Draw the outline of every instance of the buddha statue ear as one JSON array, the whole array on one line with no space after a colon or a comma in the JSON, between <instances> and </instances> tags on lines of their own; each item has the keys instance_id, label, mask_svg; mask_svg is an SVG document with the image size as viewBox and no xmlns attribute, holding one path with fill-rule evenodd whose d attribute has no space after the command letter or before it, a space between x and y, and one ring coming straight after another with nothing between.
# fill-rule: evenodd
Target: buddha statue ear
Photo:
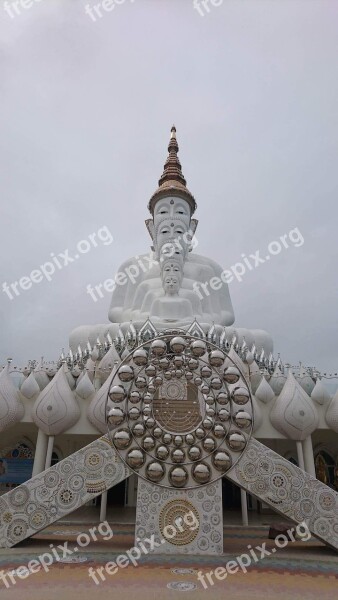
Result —
<instances>
[{"instance_id":1,"label":"buddha statue ear","mask_svg":"<svg viewBox=\"0 0 338 600\"><path fill-rule=\"evenodd\" d=\"M153 219L146 219L145 222L147 229L153 242L154 242L154 224ZM152 250L154 251L154 247L152 244L151 249Z\"/></svg>"},{"instance_id":2,"label":"buddha statue ear","mask_svg":"<svg viewBox=\"0 0 338 600\"><path fill-rule=\"evenodd\" d=\"M192 240L189 246L189 252L190 252L195 248L197 244L197 240L196 239L194 240L195 235L198 223L198 220L194 219L191 219L190 224L189 232L191 236Z\"/></svg>"}]
</instances>

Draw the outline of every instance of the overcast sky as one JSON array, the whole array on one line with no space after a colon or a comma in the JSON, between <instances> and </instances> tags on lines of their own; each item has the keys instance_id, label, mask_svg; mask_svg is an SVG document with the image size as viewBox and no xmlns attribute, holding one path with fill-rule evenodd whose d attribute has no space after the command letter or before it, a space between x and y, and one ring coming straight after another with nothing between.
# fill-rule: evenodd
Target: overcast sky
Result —
<instances>
[{"instance_id":1,"label":"overcast sky","mask_svg":"<svg viewBox=\"0 0 338 600\"><path fill-rule=\"evenodd\" d=\"M85 290L88 283L95 285L115 275L122 260L149 250L150 239L144 224L148 201L155 189L165 161L171 124L176 123L183 174L198 203L198 253L211 257L226 268L259 249L264 257L269 243L297 227L305 240L299 248L292 245L229 286L238 326L267 329L273 338L276 353L286 362L315 365L325 371L338 371L337 347L338 83L337 0L303 0L227 1L201 16L189 0L126 0L94 22L83 8L94 0L33 0L31 7L12 19L1 7L0 149L1 155L1 363L9 356L20 366L30 358L57 359L63 346L67 351L69 331L81 324L106 323L110 299L109 294L95 304ZM14 283L66 249L74 256L76 244L106 226L115 239L109 246L101 243L77 260L56 271L50 282L45 279L11 299L2 291L3 282Z\"/></svg>"}]
</instances>

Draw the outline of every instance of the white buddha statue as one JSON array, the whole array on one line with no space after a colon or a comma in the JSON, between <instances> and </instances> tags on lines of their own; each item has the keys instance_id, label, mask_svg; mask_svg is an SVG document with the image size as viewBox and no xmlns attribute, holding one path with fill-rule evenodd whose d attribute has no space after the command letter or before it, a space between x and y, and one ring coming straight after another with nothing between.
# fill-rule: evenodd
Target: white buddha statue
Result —
<instances>
[{"instance_id":1,"label":"white buddha statue","mask_svg":"<svg viewBox=\"0 0 338 600\"><path fill-rule=\"evenodd\" d=\"M146 224L152 240L152 256L149 261L149 254L132 257L121 265L119 272L124 274L133 273L122 286L117 284L113 292L108 316L112 324L78 328L71 333L70 346L74 352L80 346L85 346L88 340L93 344L98 337L102 338L109 332L114 339L120 326L123 332L132 321L137 331L149 318L158 331L170 328L188 329L192 322L196 319L203 330L207 331L213 323L218 329L229 328L229 335L236 334L240 344L244 337L248 345L255 343L258 350L262 348L269 354L272 350L272 340L266 332L232 328L234 314L228 287L224 277L222 267L212 260L192 252L197 243L195 234L198 222L192 217L196 209L195 199L187 188L178 157L178 146L176 138L176 130L173 126L168 149L169 153L158 188L151 198L148 205L152 218L147 220ZM136 268L142 261L143 269Z\"/></svg>"}]
</instances>

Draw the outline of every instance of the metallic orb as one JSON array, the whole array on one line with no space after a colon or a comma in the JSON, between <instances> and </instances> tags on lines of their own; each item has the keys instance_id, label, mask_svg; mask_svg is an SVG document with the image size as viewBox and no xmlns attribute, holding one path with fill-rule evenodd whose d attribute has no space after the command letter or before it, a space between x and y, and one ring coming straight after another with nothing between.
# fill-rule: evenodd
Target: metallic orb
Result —
<instances>
[{"instance_id":1,"label":"metallic orb","mask_svg":"<svg viewBox=\"0 0 338 600\"><path fill-rule=\"evenodd\" d=\"M227 393L225 392L219 392L216 397L217 402L221 405L225 405L229 403L229 397Z\"/></svg>"},{"instance_id":2,"label":"metallic orb","mask_svg":"<svg viewBox=\"0 0 338 600\"><path fill-rule=\"evenodd\" d=\"M173 361L174 365L178 368L182 367L184 363L184 359L183 356L179 355L175 355L177 356L174 356Z\"/></svg>"},{"instance_id":3,"label":"metallic orb","mask_svg":"<svg viewBox=\"0 0 338 600\"><path fill-rule=\"evenodd\" d=\"M206 404L210 406L214 405L215 401L215 400L214 396L213 396L209 394L205 400Z\"/></svg>"},{"instance_id":4,"label":"metallic orb","mask_svg":"<svg viewBox=\"0 0 338 600\"><path fill-rule=\"evenodd\" d=\"M170 380L172 377L172 372L170 371L165 371L164 374L164 376L166 380Z\"/></svg>"},{"instance_id":5,"label":"metallic orb","mask_svg":"<svg viewBox=\"0 0 338 600\"><path fill-rule=\"evenodd\" d=\"M220 424L216 424L213 431L216 438L222 438L225 436L226 432L225 428Z\"/></svg>"},{"instance_id":6,"label":"metallic orb","mask_svg":"<svg viewBox=\"0 0 338 600\"><path fill-rule=\"evenodd\" d=\"M185 373L185 377L187 381L189 381L193 379L193 373L190 371L186 371Z\"/></svg>"},{"instance_id":7,"label":"metallic orb","mask_svg":"<svg viewBox=\"0 0 338 600\"><path fill-rule=\"evenodd\" d=\"M175 446L179 447L182 446L183 442L183 440L182 436L178 435L174 436L174 441L173 439Z\"/></svg>"},{"instance_id":8,"label":"metallic orb","mask_svg":"<svg viewBox=\"0 0 338 600\"><path fill-rule=\"evenodd\" d=\"M148 417L152 414L152 410L150 406L149 405L145 405L143 409L143 415L147 417Z\"/></svg>"},{"instance_id":9,"label":"metallic orb","mask_svg":"<svg viewBox=\"0 0 338 600\"><path fill-rule=\"evenodd\" d=\"M207 418L203 420L202 424L205 429L208 430L212 429L213 425L213 421L209 418Z\"/></svg>"},{"instance_id":10,"label":"metallic orb","mask_svg":"<svg viewBox=\"0 0 338 600\"><path fill-rule=\"evenodd\" d=\"M232 464L231 456L226 452L222 450L218 451L213 455L212 460L214 467L219 471L224 472L228 471Z\"/></svg>"},{"instance_id":11,"label":"metallic orb","mask_svg":"<svg viewBox=\"0 0 338 600\"><path fill-rule=\"evenodd\" d=\"M173 450L171 454L171 458L174 463L180 463L184 462L185 458L185 453L182 449L178 448L177 448Z\"/></svg>"},{"instance_id":12,"label":"metallic orb","mask_svg":"<svg viewBox=\"0 0 338 600\"><path fill-rule=\"evenodd\" d=\"M157 439L161 437L162 435L162 429L159 427L155 427L155 429L153 431L153 436Z\"/></svg>"},{"instance_id":13,"label":"metallic orb","mask_svg":"<svg viewBox=\"0 0 338 600\"><path fill-rule=\"evenodd\" d=\"M222 351L218 350L212 350L210 353L209 357L209 361L211 365L215 367L219 367L223 365L225 358L224 354Z\"/></svg>"},{"instance_id":14,"label":"metallic orb","mask_svg":"<svg viewBox=\"0 0 338 600\"><path fill-rule=\"evenodd\" d=\"M206 451L211 452L215 449L216 445L216 443L214 439L210 437L207 437L202 441L203 447Z\"/></svg>"},{"instance_id":15,"label":"metallic orb","mask_svg":"<svg viewBox=\"0 0 338 600\"><path fill-rule=\"evenodd\" d=\"M209 378L211 376L212 372L212 371L209 366L205 365L200 369L200 371L201 377L205 378Z\"/></svg>"},{"instance_id":16,"label":"metallic orb","mask_svg":"<svg viewBox=\"0 0 338 600\"><path fill-rule=\"evenodd\" d=\"M134 390L130 393L129 400L132 404L135 404L139 402L141 398L141 395L139 391L135 390Z\"/></svg>"},{"instance_id":17,"label":"metallic orb","mask_svg":"<svg viewBox=\"0 0 338 600\"><path fill-rule=\"evenodd\" d=\"M197 463L192 469L192 475L195 481L200 484L205 484L209 482L211 477L211 470L209 466L205 463Z\"/></svg>"},{"instance_id":18,"label":"metallic orb","mask_svg":"<svg viewBox=\"0 0 338 600\"><path fill-rule=\"evenodd\" d=\"M188 481L188 473L186 469L184 467L180 466L176 466L171 469L169 473L169 480L171 484L175 487L180 488L184 487Z\"/></svg>"},{"instance_id":19,"label":"metallic orb","mask_svg":"<svg viewBox=\"0 0 338 600\"><path fill-rule=\"evenodd\" d=\"M120 402L124 400L126 394L123 386L119 385L115 385L110 389L109 396L113 402Z\"/></svg>"},{"instance_id":20,"label":"metallic orb","mask_svg":"<svg viewBox=\"0 0 338 600\"><path fill-rule=\"evenodd\" d=\"M218 377L213 377L211 380L210 385L212 389L217 390L221 389L223 384L220 378Z\"/></svg>"},{"instance_id":21,"label":"metallic orb","mask_svg":"<svg viewBox=\"0 0 338 600\"><path fill-rule=\"evenodd\" d=\"M167 346L164 340L159 339L155 339L151 344L151 351L154 355L158 356L162 356L166 353L167 349Z\"/></svg>"},{"instance_id":22,"label":"metallic orb","mask_svg":"<svg viewBox=\"0 0 338 600\"><path fill-rule=\"evenodd\" d=\"M154 379L154 381L153 382L156 387L158 387L163 384L163 377L159 376L158 374Z\"/></svg>"},{"instance_id":23,"label":"metallic orb","mask_svg":"<svg viewBox=\"0 0 338 600\"><path fill-rule=\"evenodd\" d=\"M129 430L125 429L121 429L121 430L116 431L113 436L113 442L116 448L119 449L127 449L131 442L131 436Z\"/></svg>"},{"instance_id":24,"label":"metallic orb","mask_svg":"<svg viewBox=\"0 0 338 600\"><path fill-rule=\"evenodd\" d=\"M133 407L129 409L128 413L128 417L133 420L137 420L139 418L140 414L140 410L137 407Z\"/></svg>"},{"instance_id":25,"label":"metallic orb","mask_svg":"<svg viewBox=\"0 0 338 600\"><path fill-rule=\"evenodd\" d=\"M148 359L148 355L146 351L142 348L138 348L133 354L133 360L137 366L143 366L146 364L147 364Z\"/></svg>"},{"instance_id":26,"label":"metallic orb","mask_svg":"<svg viewBox=\"0 0 338 600\"><path fill-rule=\"evenodd\" d=\"M157 371L155 366L154 364L150 364L145 368L145 372L148 377L153 377L155 376Z\"/></svg>"},{"instance_id":27,"label":"metallic orb","mask_svg":"<svg viewBox=\"0 0 338 600\"><path fill-rule=\"evenodd\" d=\"M172 436L168 433L166 433L164 434L162 439L163 439L164 444L170 444L172 440Z\"/></svg>"},{"instance_id":28,"label":"metallic orb","mask_svg":"<svg viewBox=\"0 0 338 600\"><path fill-rule=\"evenodd\" d=\"M221 420L223 422L229 421L229 420L231 416L230 412L227 409L223 408L219 410L217 414L220 421Z\"/></svg>"},{"instance_id":29,"label":"metallic orb","mask_svg":"<svg viewBox=\"0 0 338 600\"><path fill-rule=\"evenodd\" d=\"M165 470L163 465L160 463L156 462L152 462L147 465L146 470L146 475L149 480L156 483L162 480L165 474Z\"/></svg>"},{"instance_id":30,"label":"metallic orb","mask_svg":"<svg viewBox=\"0 0 338 600\"><path fill-rule=\"evenodd\" d=\"M109 424L116 426L120 425L124 420L125 418L125 413L121 408L117 407L114 407L109 411L108 416L108 420Z\"/></svg>"},{"instance_id":31,"label":"metallic orb","mask_svg":"<svg viewBox=\"0 0 338 600\"><path fill-rule=\"evenodd\" d=\"M199 339L194 341L193 341L191 345L191 351L194 357L200 357L204 355L206 351L206 345L204 341Z\"/></svg>"},{"instance_id":32,"label":"metallic orb","mask_svg":"<svg viewBox=\"0 0 338 600\"><path fill-rule=\"evenodd\" d=\"M143 466L145 459L144 454L142 450L138 448L134 448L130 450L129 451L126 457L126 461L129 466L133 469L137 469Z\"/></svg>"},{"instance_id":33,"label":"metallic orb","mask_svg":"<svg viewBox=\"0 0 338 600\"><path fill-rule=\"evenodd\" d=\"M193 446L189 448L188 452L188 456L190 460L195 461L200 459L202 453L200 448L196 446Z\"/></svg>"},{"instance_id":34,"label":"metallic orb","mask_svg":"<svg viewBox=\"0 0 338 600\"><path fill-rule=\"evenodd\" d=\"M184 373L182 369L176 369L174 372L174 376L177 378L181 378L182 377Z\"/></svg>"},{"instance_id":35,"label":"metallic orb","mask_svg":"<svg viewBox=\"0 0 338 600\"><path fill-rule=\"evenodd\" d=\"M246 388L242 387L237 387L232 393L232 397L233 401L237 404L242 405L246 404L249 401L250 397L249 392Z\"/></svg>"},{"instance_id":36,"label":"metallic orb","mask_svg":"<svg viewBox=\"0 0 338 600\"><path fill-rule=\"evenodd\" d=\"M240 378L240 374L239 370L235 367L229 367L224 371L223 378L228 384L233 384L237 382Z\"/></svg>"},{"instance_id":37,"label":"metallic orb","mask_svg":"<svg viewBox=\"0 0 338 600\"><path fill-rule=\"evenodd\" d=\"M210 389L209 385L208 385L204 383L205 384L202 384L200 389L201 389L202 394L205 395L209 394L210 390Z\"/></svg>"},{"instance_id":38,"label":"metallic orb","mask_svg":"<svg viewBox=\"0 0 338 600\"><path fill-rule=\"evenodd\" d=\"M148 391L150 394L154 394L156 390L156 386L152 383L154 382L150 382L148 385Z\"/></svg>"},{"instance_id":39,"label":"metallic orb","mask_svg":"<svg viewBox=\"0 0 338 600\"><path fill-rule=\"evenodd\" d=\"M190 445L194 444L195 440L195 438L192 434L188 434L185 436L185 440L188 445Z\"/></svg>"},{"instance_id":40,"label":"metallic orb","mask_svg":"<svg viewBox=\"0 0 338 600\"><path fill-rule=\"evenodd\" d=\"M170 347L175 354L179 354L181 353L185 350L186 346L186 341L181 337L177 336L177 337L172 338L170 342Z\"/></svg>"},{"instance_id":41,"label":"metallic orb","mask_svg":"<svg viewBox=\"0 0 338 600\"><path fill-rule=\"evenodd\" d=\"M142 376L138 376L135 381L135 386L139 389L145 389L147 386L147 380L146 378Z\"/></svg>"},{"instance_id":42,"label":"metallic orb","mask_svg":"<svg viewBox=\"0 0 338 600\"><path fill-rule=\"evenodd\" d=\"M155 440L150 436L146 436L143 440L142 444L143 448L147 451L152 450L155 446Z\"/></svg>"},{"instance_id":43,"label":"metallic orb","mask_svg":"<svg viewBox=\"0 0 338 600\"><path fill-rule=\"evenodd\" d=\"M144 435L145 429L144 425L142 423L139 423L135 424L132 430L134 436L136 437L140 437Z\"/></svg>"},{"instance_id":44,"label":"metallic orb","mask_svg":"<svg viewBox=\"0 0 338 600\"><path fill-rule=\"evenodd\" d=\"M159 365L162 370L167 370L169 368L170 364L170 362L168 358L166 357L164 357L159 360Z\"/></svg>"},{"instance_id":45,"label":"metallic orb","mask_svg":"<svg viewBox=\"0 0 338 600\"><path fill-rule=\"evenodd\" d=\"M195 376L194 381L194 382L197 386L201 385L202 381L201 377L199 376Z\"/></svg>"},{"instance_id":46,"label":"metallic orb","mask_svg":"<svg viewBox=\"0 0 338 600\"><path fill-rule=\"evenodd\" d=\"M188 368L192 371L197 369L199 365L199 361L198 360L194 358L190 358L188 361Z\"/></svg>"},{"instance_id":47,"label":"metallic orb","mask_svg":"<svg viewBox=\"0 0 338 600\"><path fill-rule=\"evenodd\" d=\"M154 427L155 423L155 422L154 418L150 417L145 417L145 424L147 429L150 429Z\"/></svg>"},{"instance_id":48,"label":"metallic orb","mask_svg":"<svg viewBox=\"0 0 338 600\"><path fill-rule=\"evenodd\" d=\"M128 365L122 365L118 370L117 374L119 378L122 382L129 382L133 380L134 378L134 371L132 367Z\"/></svg>"},{"instance_id":49,"label":"metallic orb","mask_svg":"<svg viewBox=\"0 0 338 600\"><path fill-rule=\"evenodd\" d=\"M146 392L143 397L144 402L151 402L153 398L152 394L148 392Z\"/></svg>"},{"instance_id":50,"label":"metallic orb","mask_svg":"<svg viewBox=\"0 0 338 600\"><path fill-rule=\"evenodd\" d=\"M234 451L241 451L245 448L246 444L246 439L244 435L242 433L238 432L232 432L234 433L230 433L227 439L227 442L230 448Z\"/></svg>"},{"instance_id":51,"label":"metallic orb","mask_svg":"<svg viewBox=\"0 0 338 600\"><path fill-rule=\"evenodd\" d=\"M205 436L205 430L200 427L199 427L195 430L195 434L198 439L203 439Z\"/></svg>"},{"instance_id":52,"label":"metallic orb","mask_svg":"<svg viewBox=\"0 0 338 600\"><path fill-rule=\"evenodd\" d=\"M163 445L160 445L156 450L156 456L161 460L166 460L169 454L169 451L167 447Z\"/></svg>"},{"instance_id":53,"label":"metallic orb","mask_svg":"<svg viewBox=\"0 0 338 600\"><path fill-rule=\"evenodd\" d=\"M241 428L245 428L249 427L252 423L252 416L247 412L243 410L241 410L235 414L234 420L236 425Z\"/></svg>"},{"instance_id":54,"label":"metallic orb","mask_svg":"<svg viewBox=\"0 0 338 600\"><path fill-rule=\"evenodd\" d=\"M212 407L208 406L208 408L206 410L206 415L211 418L214 417L215 413L215 411Z\"/></svg>"}]
</instances>

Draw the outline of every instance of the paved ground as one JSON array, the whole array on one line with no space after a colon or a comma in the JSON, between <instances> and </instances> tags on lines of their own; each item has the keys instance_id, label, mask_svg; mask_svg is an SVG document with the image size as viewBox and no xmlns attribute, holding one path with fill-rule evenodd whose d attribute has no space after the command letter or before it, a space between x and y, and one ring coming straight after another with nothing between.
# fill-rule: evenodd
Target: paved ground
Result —
<instances>
[{"instance_id":1,"label":"paved ground","mask_svg":"<svg viewBox=\"0 0 338 600\"><path fill-rule=\"evenodd\" d=\"M283 549L277 549L274 542L267 539L269 528L262 526L246 528L227 525L224 529L224 555L219 557L164 556L154 555L143 556L137 566L130 565L118 569L115 574L110 574L104 569L107 562L114 561L133 546L133 527L127 524L113 525L114 536L109 540L99 539L82 548L75 551L79 538L82 544L87 537L77 538L80 532L88 533L89 523L82 526L56 524L35 537L10 550L0 550L0 568L5 572L14 571L45 553L56 549L67 541L71 551L66 562L54 562L46 573L42 568L39 572L18 571L27 578L14 577L15 584L11 584L7 574L8 590L0 579L0 600L121 600L125 598L136 600L175 600L183 592L198 600L206 598L240 600L262 600L266 597L275 600L336 600L338 596L338 554L314 540L293 542ZM212 576L214 583L205 589L198 577L199 572L204 573L204 581L208 584L206 573L224 566L229 561L252 549L259 555L260 551L255 548L265 543L270 555L249 567L247 573L240 570L221 581ZM88 576L90 567L94 572L98 585ZM96 570L101 569L102 578ZM62 556L62 548L57 551ZM184 571L174 572L176 568Z\"/></svg>"}]
</instances>

